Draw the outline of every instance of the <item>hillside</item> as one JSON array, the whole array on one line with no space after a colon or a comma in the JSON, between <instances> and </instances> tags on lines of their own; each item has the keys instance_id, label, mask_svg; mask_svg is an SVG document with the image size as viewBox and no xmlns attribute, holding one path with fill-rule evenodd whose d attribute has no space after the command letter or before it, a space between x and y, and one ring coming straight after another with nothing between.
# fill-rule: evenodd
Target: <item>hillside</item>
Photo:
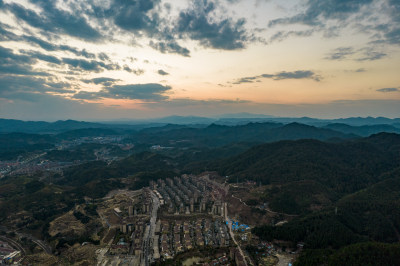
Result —
<instances>
[{"instance_id":1,"label":"hillside","mask_svg":"<svg viewBox=\"0 0 400 266\"><path fill-rule=\"evenodd\" d=\"M370 125L356 126L352 126L347 124L339 123L332 123L334 124L329 124L323 127L324 128L333 130L341 132L347 134L353 134L365 137L382 132L392 133L396 133L399 134L400 132L400 128L396 127L393 125L384 124L378 125Z\"/></svg>"},{"instance_id":2,"label":"hillside","mask_svg":"<svg viewBox=\"0 0 400 266\"><path fill-rule=\"evenodd\" d=\"M316 140L283 141L256 146L237 156L215 163L214 167L222 174L231 176L233 180L243 180L248 179L267 184L286 184L290 182L305 180L311 180L316 181L340 193L347 192L353 192L379 181L381 174L394 168L400 163L398 155L400 140L400 135L394 134L382 133L364 139L334 143L323 142Z\"/></svg>"},{"instance_id":3,"label":"hillside","mask_svg":"<svg viewBox=\"0 0 400 266\"><path fill-rule=\"evenodd\" d=\"M371 261L359 251L366 245L371 245L369 251L382 255L383 250L392 248L392 246L380 244L367 244L353 245L361 242L372 241L388 243L397 243L400 239L398 229L400 225L400 183L400 167L384 174L380 177L383 181L356 192L343 197L329 208L306 215L301 216L280 227L266 226L254 228L254 233L267 240L277 239L289 241L296 243L301 241L305 243L306 251L302 253L298 261L298 265L319 265L323 262L330 261L343 261L341 255L345 253L349 260ZM388 259L393 261L393 257L387 253ZM398 246L394 252L399 252Z\"/></svg>"},{"instance_id":4,"label":"hillside","mask_svg":"<svg viewBox=\"0 0 400 266\"><path fill-rule=\"evenodd\" d=\"M260 143L267 142L272 142L280 140L315 139L321 140L338 139L348 139L358 137L353 134L345 134L337 131L295 123L285 125L278 123L249 123L245 125L229 126L212 124L203 128L198 128L183 126L168 125L161 128L150 128L139 131L131 136L131 140L137 143L144 143L153 145L157 145L180 147L221 147L232 143L241 142L256 142Z\"/></svg>"},{"instance_id":5,"label":"hillside","mask_svg":"<svg viewBox=\"0 0 400 266\"><path fill-rule=\"evenodd\" d=\"M20 133L6 133L4 134L0 134L0 160L13 160L17 159L19 155L37 151L42 151L45 149L53 148L55 143L54 137L47 135L30 134Z\"/></svg>"}]
</instances>

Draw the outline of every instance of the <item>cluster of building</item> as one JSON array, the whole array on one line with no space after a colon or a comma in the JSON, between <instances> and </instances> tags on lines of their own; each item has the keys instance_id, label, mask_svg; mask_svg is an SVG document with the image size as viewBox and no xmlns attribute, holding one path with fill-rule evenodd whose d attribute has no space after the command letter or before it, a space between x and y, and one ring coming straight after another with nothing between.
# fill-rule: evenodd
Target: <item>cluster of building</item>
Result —
<instances>
[{"instance_id":1,"label":"cluster of building","mask_svg":"<svg viewBox=\"0 0 400 266\"><path fill-rule=\"evenodd\" d=\"M119 143L123 140L123 136L111 136L97 137L88 136L84 137L79 137L72 140L63 140L59 143L56 144L56 149L61 150L69 149L79 145L87 143L104 144L110 144Z\"/></svg>"},{"instance_id":2,"label":"cluster of building","mask_svg":"<svg viewBox=\"0 0 400 266\"><path fill-rule=\"evenodd\" d=\"M118 205L113 210L114 214L119 217L119 231L117 240L110 248L109 255L120 255L127 254L142 258L146 257L153 261L160 259L172 259L179 253L204 247L221 248L232 246L233 242L230 237L228 225L224 220L226 205L223 201L224 189L209 180L208 176L194 176L184 175L180 177L168 178L150 182L150 188L143 188L138 202L131 204L127 203ZM220 265L225 265L225 261L230 261L226 258L215 258ZM161 218L154 215L154 208L158 209L161 205L160 212Z\"/></svg>"},{"instance_id":3,"label":"cluster of building","mask_svg":"<svg viewBox=\"0 0 400 266\"><path fill-rule=\"evenodd\" d=\"M139 256L142 254L143 246L143 239L146 226L147 222L148 222L148 218L144 217L135 217L131 216L123 219L124 220L119 226L120 237L117 243L112 244L109 251L109 255L115 255L128 254ZM121 216L122 212L117 207L116 210L114 208L114 212L119 211Z\"/></svg>"},{"instance_id":4,"label":"cluster of building","mask_svg":"<svg viewBox=\"0 0 400 266\"><path fill-rule=\"evenodd\" d=\"M157 182L151 182L150 186L159 198L162 205L165 205L169 214L182 214L205 213L209 213L222 216L224 211L222 201L215 198L210 194L216 192L213 184L202 177L183 175L181 177L167 178L166 180L158 179Z\"/></svg>"},{"instance_id":5,"label":"cluster of building","mask_svg":"<svg viewBox=\"0 0 400 266\"><path fill-rule=\"evenodd\" d=\"M24 164L21 164L13 169L13 170L9 172L10 175L14 175L21 174L31 175L39 171L46 171L61 172L63 168L68 167L73 165L73 163L69 162L54 162L46 160L43 160L38 163L36 162L32 162Z\"/></svg>"},{"instance_id":6,"label":"cluster of building","mask_svg":"<svg viewBox=\"0 0 400 266\"><path fill-rule=\"evenodd\" d=\"M21 252L16 250L9 245L8 243L0 241L0 264L13 264L14 262L18 262L21 258Z\"/></svg>"},{"instance_id":7,"label":"cluster of building","mask_svg":"<svg viewBox=\"0 0 400 266\"><path fill-rule=\"evenodd\" d=\"M13 169L19 165L19 162L15 161L11 162L12 161L0 161L0 178L2 177L13 170Z\"/></svg>"},{"instance_id":8,"label":"cluster of building","mask_svg":"<svg viewBox=\"0 0 400 266\"><path fill-rule=\"evenodd\" d=\"M230 238L227 227L221 219L214 220L206 219L200 219L195 221L161 221L160 232L156 231L156 235L159 235L158 239L159 252L160 256L165 259L173 258L178 253L195 248L201 248L205 246L220 247L226 247L230 245Z\"/></svg>"},{"instance_id":9,"label":"cluster of building","mask_svg":"<svg viewBox=\"0 0 400 266\"><path fill-rule=\"evenodd\" d=\"M257 245L257 249L259 250L258 254L261 256L268 256L275 255L276 251L276 250L273 244L269 242L266 242L262 241Z\"/></svg>"}]
</instances>

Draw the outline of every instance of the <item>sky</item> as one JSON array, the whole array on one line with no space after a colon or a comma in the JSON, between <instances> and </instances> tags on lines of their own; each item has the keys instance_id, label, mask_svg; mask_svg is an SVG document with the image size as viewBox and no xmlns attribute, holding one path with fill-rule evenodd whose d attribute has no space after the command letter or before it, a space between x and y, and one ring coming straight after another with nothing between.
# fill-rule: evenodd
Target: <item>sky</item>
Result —
<instances>
[{"instance_id":1,"label":"sky","mask_svg":"<svg viewBox=\"0 0 400 266\"><path fill-rule=\"evenodd\" d=\"M191 116L213 116L245 112L278 116L329 118L360 116L373 116L400 117L400 0L139 0L0 0L0 118L52 121L62 119L90 120L137 119L161 117L172 115Z\"/></svg>"}]
</instances>

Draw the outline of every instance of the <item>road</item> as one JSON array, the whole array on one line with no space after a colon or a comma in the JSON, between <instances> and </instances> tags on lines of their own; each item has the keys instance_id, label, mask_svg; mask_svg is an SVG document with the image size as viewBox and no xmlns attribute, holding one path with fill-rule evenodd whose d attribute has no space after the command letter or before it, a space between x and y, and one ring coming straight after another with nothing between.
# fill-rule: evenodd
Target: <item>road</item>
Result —
<instances>
[{"instance_id":1,"label":"road","mask_svg":"<svg viewBox=\"0 0 400 266\"><path fill-rule=\"evenodd\" d=\"M52 254L52 248L44 241L36 238L29 234L23 233L16 232L21 237L25 237L29 239L36 244L41 248L48 254Z\"/></svg>"},{"instance_id":2,"label":"road","mask_svg":"<svg viewBox=\"0 0 400 266\"><path fill-rule=\"evenodd\" d=\"M224 205L225 211L224 210L225 217L225 221L228 221L228 226L230 235L236 246L237 246L240 253L245 260L244 261L246 265L246 266L248 265L247 262L246 257L243 252L243 251L240 246L237 242L234 236L234 234L232 230L232 222L228 215L227 203L225 201Z\"/></svg>"},{"instance_id":3,"label":"road","mask_svg":"<svg viewBox=\"0 0 400 266\"><path fill-rule=\"evenodd\" d=\"M20 251L22 256L25 256L26 252L25 250L19 243L12 239L6 237L0 236L0 240L1 240L8 243L14 248Z\"/></svg>"},{"instance_id":4,"label":"road","mask_svg":"<svg viewBox=\"0 0 400 266\"><path fill-rule=\"evenodd\" d=\"M153 248L153 243L155 232L156 222L157 218L157 214L160 203L158 198L153 191L151 191L152 205L150 222L146 229L143 241L143 250L141 264L143 266L149 266L154 260L152 252Z\"/></svg>"},{"instance_id":5,"label":"road","mask_svg":"<svg viewBox=\"0 0 400 266\"><path fill-rule=\"evenodd\" d=\"M0 226L0 229L7 232L12 232L16 233L19 237L24 237L30 240L36 244L46 252L46 253L51 254L52 254L52 249L45 241L38 239L31 235L30 234L18 232L14 230L12 230L4 226ZM10 243L12 243L23 253L25 253L25 251L21 245L17 242L13 240L6 237L2 237L0 238L7 239L8 239Z\"/></svg>"}]
</instances>

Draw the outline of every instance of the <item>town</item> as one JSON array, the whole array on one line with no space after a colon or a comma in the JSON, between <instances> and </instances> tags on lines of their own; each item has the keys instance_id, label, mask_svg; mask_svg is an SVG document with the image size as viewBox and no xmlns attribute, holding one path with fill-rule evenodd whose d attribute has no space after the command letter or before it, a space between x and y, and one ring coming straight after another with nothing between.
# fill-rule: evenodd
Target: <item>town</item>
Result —
<instances>
[{"instance_id":1,"label":"town","mask_svg":"<svg viewBox=\"0 0 400 266\"><path fill-rule=\"evenodd\" d=\"M120 264L125 265L148 265L162 261L172 260L182 253L198 250L215 250L217 254L204 260L205 265L209 263L213 265L227 265L234 260L237 265L248 265L241 249L235 239L235 235L247 236L250 232L250 226L242 225L230 219L227 212L226 204L223 200L228 188L223 185L209 179L208 175L200 176L184 175L180 177L161 179L150 183L150 187L144 188L140 192L118 191L99 208L99 213L103 220L104 224L114 236L108 235L110 241L107 247L98 250L98 265Z\"/></svg>"}]
</instances>

